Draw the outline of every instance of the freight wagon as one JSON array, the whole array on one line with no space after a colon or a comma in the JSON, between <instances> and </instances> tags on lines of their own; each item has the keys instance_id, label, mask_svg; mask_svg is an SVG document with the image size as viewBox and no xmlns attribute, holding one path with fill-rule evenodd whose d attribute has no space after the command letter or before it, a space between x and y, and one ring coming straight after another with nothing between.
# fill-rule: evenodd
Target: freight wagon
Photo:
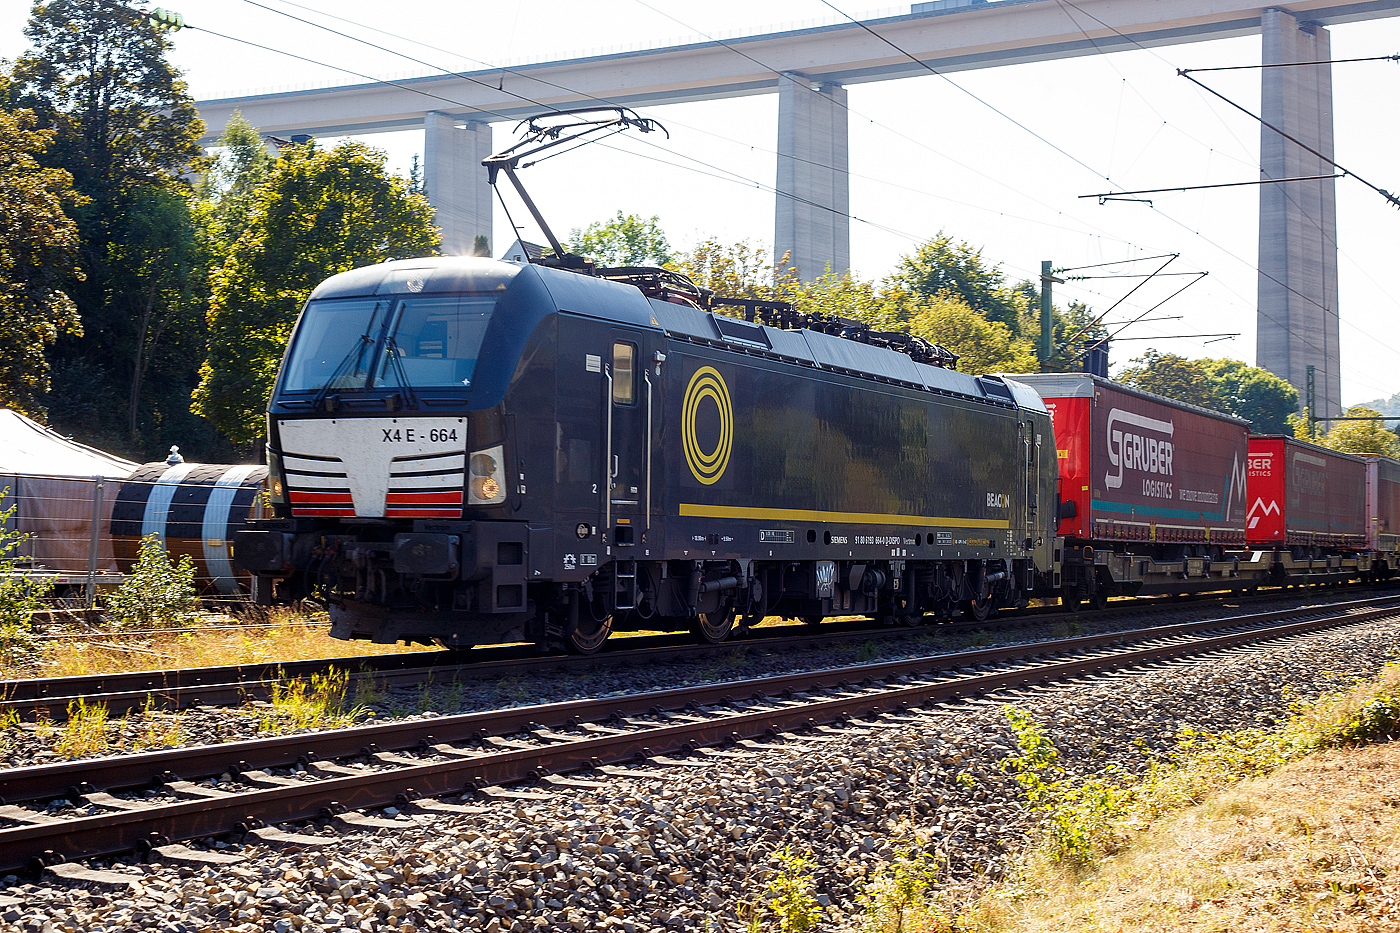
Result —
<instances>
[{"instance_id":1,"label":"freight wagon","mask_svg":"<svg viewBox=\"0 0 1400 933\"><path fill-rule=\"evenodd\" d=\"M1377 576L1387 577L1400 570L1400 462L1386 457L1371 457L1367 459L1366 490L1367 547L1372 551L1373 571Z\"/></svg>"},{"instance_id":2,"label":"freight wagon","mask_svg":"<svg viewBox=\"0 0 1400 933\"><path fill-rule=\"evenodd\" d=\"M1268 562L1245 551L1246 515L1245 465L1249 452L1248 421L1149 393L1088 374L1019 374L1013 378L1039 391L1053 417L1060 477L1058 534L1066 539L1062 572L1065 602L1087 599L1100 606L1109 596L1254 588L1266 579Z\"/></svg>"},{"instance_id":3,"label":"freight wagon","mask_svg":"<svg viewBox=\"0 0 1400 933\"><path fill-rule=\"evenodd\" d=\"M1338 581L1371 574L1372 564L1368 547L1367 494L1367 464L1364 458L1339 452L1280 434L1250 437L1248 471L1249 503L1247 536L1250 547L1269 559L1272 583Z\"/></svg>"}]
</instances>

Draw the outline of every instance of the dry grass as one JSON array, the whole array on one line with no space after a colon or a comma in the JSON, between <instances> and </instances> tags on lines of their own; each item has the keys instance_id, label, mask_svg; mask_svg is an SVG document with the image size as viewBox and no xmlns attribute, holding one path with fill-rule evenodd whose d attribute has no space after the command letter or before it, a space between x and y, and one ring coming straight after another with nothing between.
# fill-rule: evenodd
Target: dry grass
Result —
<instances>
[{"instance_id":1,"label":"dry grass","mask_svg":"<svg viewBox=\"0 0 1400 933\"><path fill-rule=\"evenodd\" d=\"M1400 762L1400 742L1324 752L1224 792L1154 828L1126 854L1102 862L1098 873L1081 884L1065 875L1035 897L983 914L1000 928L1049 933L1053 931L1300 931L1393 931L1400 927Z\"/></svg>"},{"instance_id":2,"label":"dry grass","mask_svg":"<svg viewBox=\"0 0 1400 933\"><path fill-rule=\"evenodd\" d=\"M89 675L141 670L160 670L261 663L330 657L355 657L423 650L423 646L377 645L364 641L346 641L332 638L326 633L330 623L306 626L307 617L284 610L273 610L271 626L251 625L244 630L228 629L213 631L196 626L184 633L154 633L147 636L108 636L98 630L89 638L39 639L39 655L34 666L16 667L0 665L0 679ZM235 621L223 616L204 616L201 620L205 626L226 626Z\"/></svg>"},{"instance_id":3,"label":"dry grass","mask_svg":"<svg viewBox=\"0 0 1400 933\"><path fill-rule=\"evenodd\" d=\"M1392 664L1375 680L1300 708L1296 715L1273 730L1248 730L1216 736L1187 732L1175 761L1154 767L1142 779L1118 784L1092 779L1080 782L1058 778L1054 750L1035 729L1021 729L1022 767L1035 769L1018 773L1030 805L1042 817L1042 842L1026 853L1012 878L960 888L939 888L937 875L894 865L867 892L866 930L894 933L972 933L1088 931L1305 931L1325 933L1400 929L1400 742L1386 741L1400 735L1400 665ZM1018 711L1007 709L1015 725Z\"/></svg>"}]
</instances>

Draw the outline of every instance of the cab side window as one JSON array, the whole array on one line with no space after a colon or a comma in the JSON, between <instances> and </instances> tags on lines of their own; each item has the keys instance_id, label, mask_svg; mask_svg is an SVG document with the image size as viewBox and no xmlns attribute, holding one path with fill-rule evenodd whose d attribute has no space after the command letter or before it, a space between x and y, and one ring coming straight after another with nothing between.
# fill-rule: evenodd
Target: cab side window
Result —
<instances>
[{"instance_id":1,"label":"cab side window","mask_svg":"<svg viewBox=\"0 0 1400 933\"><path fill-rule=\"evenodd\" d=\"M616 405L632 405L635 401L635 373L636 345L624 342L615 342L613 346L613 371L612 400Z\"/></svg>"}]
</instances>

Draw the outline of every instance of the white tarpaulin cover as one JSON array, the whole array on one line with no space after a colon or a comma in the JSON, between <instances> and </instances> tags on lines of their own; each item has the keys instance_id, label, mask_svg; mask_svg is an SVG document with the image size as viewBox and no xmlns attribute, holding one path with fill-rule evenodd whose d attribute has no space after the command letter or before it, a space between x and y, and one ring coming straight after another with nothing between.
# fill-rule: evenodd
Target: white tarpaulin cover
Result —
<instances>
[{"instance_id":1,"label":"white tarpaulin cover","mask_svg":"<svg viewBox=\"0 0 1400 933\"><path fill-rule=\"evenodd\" d=\"M5 530L27 535L14 556L30 559L32 567L67 573L87 572L92 554L94 517L99 527L95 568L102 573L117 570L108 528L119 483L106 483L103 496L97 496L95 476L117 481L130 475L140 465L67 439L10 409L0 409L0 511L18 506L5 522Z\"/></svg>"},{"instance_id":2,"label":"white tarpaulin cover","mask_svg":"<svg viewBox=\"0 0 1400 933\"><path fill-rule=\"evenodd\" d=\"M138 464L72 441L10 409L0 409L0 474L25 474L41 476L56 476L125 478L136 468Z\"/></svg>"}]
</instances>

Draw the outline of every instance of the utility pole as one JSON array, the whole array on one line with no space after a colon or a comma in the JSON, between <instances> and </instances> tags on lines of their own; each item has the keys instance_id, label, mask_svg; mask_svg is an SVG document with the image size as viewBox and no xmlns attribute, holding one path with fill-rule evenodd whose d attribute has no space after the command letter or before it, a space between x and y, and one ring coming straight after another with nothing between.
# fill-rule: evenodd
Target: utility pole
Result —
<instances>
[{"instance_id":1,"label":"utility pole","mask_svg":"<svg viewBox=\"0 0 1400 933\"><path fill-rule=\"evenodd\" d=\"M1306 400L1308 423L1309 441L1316 441L1315 390L1315 365L1309 364L1306 369Z\"/></svg>"},{"instance_id":2,"label":"utility pole","mask_svg":"<svg viewBox=\"0 0 1400 933\"><path fill-rule=\"evenodd\" d=\"M1052 261L1044 260L1041 265L1040 323L1041 327L1039 355L1040 370L1044 372L1053 353L1053 335L1052 286L1056 283L1063 284L1064 280L1054 277Z\"/></svg>"}]
</instances>

